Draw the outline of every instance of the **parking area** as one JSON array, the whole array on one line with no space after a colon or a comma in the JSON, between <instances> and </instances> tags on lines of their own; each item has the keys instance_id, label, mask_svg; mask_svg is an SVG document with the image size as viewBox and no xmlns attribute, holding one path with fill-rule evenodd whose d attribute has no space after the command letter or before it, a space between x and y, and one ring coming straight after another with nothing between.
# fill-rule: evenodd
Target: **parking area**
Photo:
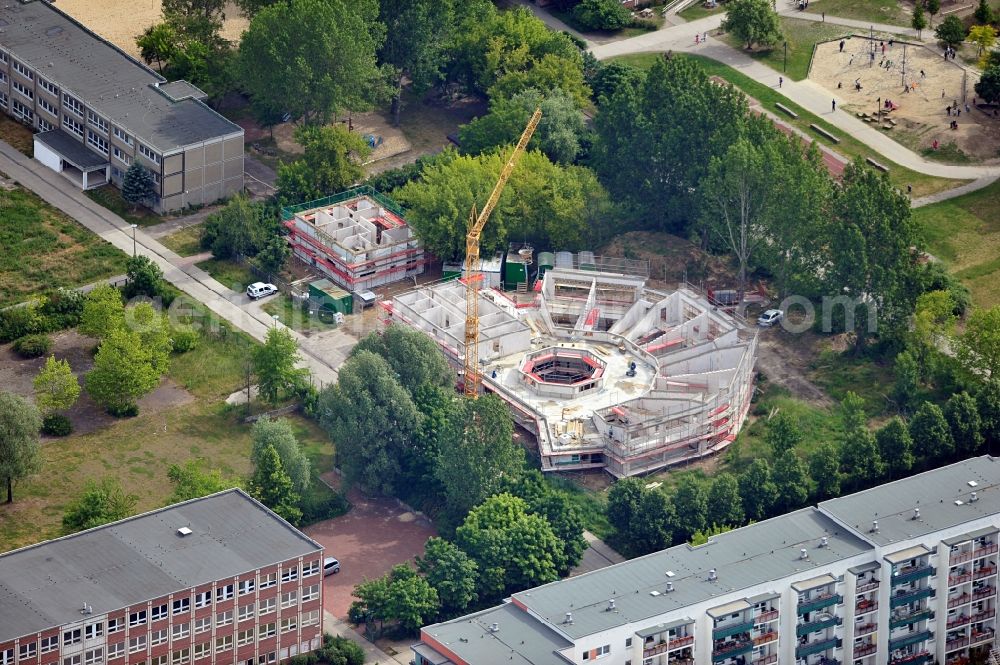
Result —
<instances>
[{"instance_id":1,"label":"parking area","mask_svg":"<svg viewBox=\"0 0 1000 665\"><path fill-rule=\"evenodd\" d=\"M365 579L376 578L386 573L396 564L412 561L414 557L422 554L425 541L436 533L431 522L401 508L394 499L366 497L355 489L347 495L353 507L346 515L308 527L305 532L324 546L327 555L339 558L342 572L325 578L325 609L338 618L346 618L354 586ZM339 483L339 477L331 473L323 478L335 486Z\"/></svg>"}]
</instances>

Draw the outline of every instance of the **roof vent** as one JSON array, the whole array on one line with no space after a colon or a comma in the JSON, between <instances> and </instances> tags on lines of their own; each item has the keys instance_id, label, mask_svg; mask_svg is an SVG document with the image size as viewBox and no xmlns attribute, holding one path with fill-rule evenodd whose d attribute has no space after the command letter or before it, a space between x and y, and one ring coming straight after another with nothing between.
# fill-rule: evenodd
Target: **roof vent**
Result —
<instances>
[{"instance_id":1,"label":"roof vent","mask_svg":"<svg viewBox=\"0 0 1000 665\"><path fill-rule=\"evenodd\" d=\"M826 548L829 546L829 542L828 537L825 536L821 537L819 548Z\"/></svg>"},{"instance_id":2,"label":"roof vent","mask_svg":"<svg viewBox=\"0 0 1000 665\"><path fill-rule=\"evenodd\" d=\"M177 529L177 533L182 537L188 536L193 533L192 529L186 526L185 527L181 527Z\"/></svg>"},{"instance_id":3,"label":"roof vent","mask_svg":"<svg viewBox=\"0 0 1000 665\"><path fill-rule=\"evenodd\" d=\"M872 522L872 526L870 532L873 533L878 533L879 531L879 525L877 520L873 520Z\"/></svg>"},{"instance_id":4,"label":"roof vent","mask_svg":"<svg viewBox=\"0 0 1000 665\"><path fill-rule=\"evenodd\" d=\"M670 593L674 591L674 584L672 581L668 581L666 585L666 593Z\"/></svg>"},{"instance_id":5,"label":"roof vent","mask_svg":"<svg viewBox=\"0 0 1000 665\"><path fill-rule=\"evenodd\" d=\"M615 611L616 608L614 599L610 599L608 602L608 607L607 605L606 611L610 612Z\"/></svg>"},{"instance_id":6,"label":"roof vent","mask_svg":"<svg viewBox=\"0 0 1000 665\"><path fill-rule=\"evenodd\" d=\"M573 617L572 612L566 612L565 615L564 624L573 624Z\"/></svg>"},{"instance_id":7,"label":"roof vent","mask_svg":"<svg viewBox=\"0 0 1000 665\"><path fill-rule=\"evenodd\" d=\"M919 508L915 508L913 512L912 519L915 520L919 520L920 518L920 510Z\"/></svg>"},{"instance_id":8,"label":"roof vent","mask_svg":"<svg viewBox=\"0 0 1000 665\"><path fill-rule=\"evenodd\" d=\"M717 580L717 570L714 568L709 570L708 575L708 579L711 581Z\"/></svg>"},{"instance_id":9,"label":"roof vent","mask_svg":"<svg viewBox=\"0 0 1000 665\"><path fill-rule=\"evenodd\" d=\"M499 630L499 624L495 622L490 624L489 631L492 633L497 633Z\"/></svg>"},{"instance_id":10,"label":"roof vent","mask_svg":"<svg viewBox=\"0 0 1000 665\"><path fill-rule=\"evenodd\" d=\"M809 558L808 550L805 548L801 548L800 551L800 559L805 560Z\"/></svg>"},{"instance_id":11,"label":"roof vent","mask_svg":"<svg viewBox=\"0 0 1000 665\"><path fill-rule=\"evenodd\" d=\"M974 488L978 486L978 482L974 480L971 480L967 482L968 486Z\"/></svg>"},{"instance_id":12,"label":"roof vent","mask_svg":"<svg viewBox=\"0 0 1000 665\"><path fill-rule=\"evenodd\" d=\"M964 502L961 500L955 500L953 505L960 506L964 505Z\"/></svg>"},{"instance_id":13,"label":"roof vent","mask_svg":"<svg viewBox=\"0 0 1000 665\"><path fill-rule=\"evenodd\" d=\"M84 602L79 612L83 615L89 615L93 613L93 607Z\"/></svg>"},{"instance_id":14,"label":"roof vent","mask_svg":"<svg viewBox=\"0 0 1000 665\"><path fill-rule=\"evenodd\" d=\"M978 497L977 492L973 491L970 496L969 501L970 503L978 501Z\"/></svg>"}]
</instances>

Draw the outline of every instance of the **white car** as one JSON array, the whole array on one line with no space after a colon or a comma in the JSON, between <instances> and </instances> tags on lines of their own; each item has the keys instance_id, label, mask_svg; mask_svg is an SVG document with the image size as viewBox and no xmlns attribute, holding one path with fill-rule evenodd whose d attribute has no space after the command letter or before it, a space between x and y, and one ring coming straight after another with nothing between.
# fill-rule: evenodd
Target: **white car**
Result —
<instances>
[{"instance_id":1,"label":"white car","mask_svg":"<svg viewBox=\"0 0 1000 665\"><path fill-rule=\"evenodd\" d=\"M332 557L326 557L324 560L324 564L323 571L324 577L333 574L340 573L340 563L336 558Z\"/></svg>"},{"instance_id":2,"label":"white car","mask_svg":"<svg viewBox=\"0 0 1000 665\"><path fill-rule=\"evenodd\" d=\"M257 299L277 293L278 289L275 285L268 283L256 282L248 286L246 290L247 296L252 299Z\"/></svg>"},{"instance_id":3,"label":"white car","mask_svg":"<svg viewBox=\"0 0 1000 665\"><path fill-rule=\"evenodd\" d=\"M780 322L784 318L784 313L782 310L774 309L768 309L759 316L757 321L758 325L765 327L770 327Z\"/></svg>"}]
</instances>

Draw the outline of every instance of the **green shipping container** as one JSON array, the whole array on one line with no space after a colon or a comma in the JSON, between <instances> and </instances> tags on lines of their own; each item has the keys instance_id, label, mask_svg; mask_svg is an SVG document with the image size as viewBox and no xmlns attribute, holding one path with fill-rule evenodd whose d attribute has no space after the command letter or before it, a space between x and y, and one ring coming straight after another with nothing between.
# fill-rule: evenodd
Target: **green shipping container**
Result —
<instances>
[{"instance_id":1,"label":"green shipping container","mask_svg":"<svg viewBox=\"0 0 1000 665\"><path fill-rule=\"evenodd\" d=\"M546 271L552 269L555 264L555 255L551 252L540 252L538 255L538 275L539 279L543 276Z\"/></svg>"},{"instance_id":2,"label":"green shipping container","mask_svg":"<svg viewBox=\"0 0 1000 665\"><path fill-rule=\"evenodd\" d=\"M309 284L309 294L311 298L319 302L320 309L326 310L330 310L347 315L353 313L353 300L351 294L340 288L327 279L320 279Z\"/></svg>"},{"instance_id":3,"label":"green shipping container","mask_svg":"<svg viewBox=\"0 0 1000 665\"><path fill-rule=\"evenodd\" d=\"M460 263L444 263L442 267L442 278L445 280L456 279L461 277L463 270L463 265Z\"/></svg>"}]
</instances>

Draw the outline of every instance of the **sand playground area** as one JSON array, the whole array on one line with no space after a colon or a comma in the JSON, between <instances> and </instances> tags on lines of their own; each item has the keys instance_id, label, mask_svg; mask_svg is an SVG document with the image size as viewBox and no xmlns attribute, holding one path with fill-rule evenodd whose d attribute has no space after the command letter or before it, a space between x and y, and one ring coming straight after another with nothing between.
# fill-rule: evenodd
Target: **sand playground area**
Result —
<instances>
[{"instance_id":1,"label":"sand playground area","mask_svg":"<svg viewBox=\"0 0 1000 665\"><path fill-rule=\"evenodd\" d=\"M838 106L878 126L897 141L915 150L931 149L936 140L940 149L953 144L967 156L978 161L995 160L1000 154L1000 118L994 117L992 108L976 108L974 85L978 80L978 74L961 66L958 61L944 58L940 50L919 44L895 42L890 45L889 40L856 35L845 40L842 52L839 40L817 44L808 78L828 90L840 100ZM961 114L947 112L947 107L956 104ZM881 122L875 116L880 104L883 111ZM885 101L889 99L895 108L887 112ZM951 129L952 120L957 123L957 129Z\"/></svg>"}]
</instances>

